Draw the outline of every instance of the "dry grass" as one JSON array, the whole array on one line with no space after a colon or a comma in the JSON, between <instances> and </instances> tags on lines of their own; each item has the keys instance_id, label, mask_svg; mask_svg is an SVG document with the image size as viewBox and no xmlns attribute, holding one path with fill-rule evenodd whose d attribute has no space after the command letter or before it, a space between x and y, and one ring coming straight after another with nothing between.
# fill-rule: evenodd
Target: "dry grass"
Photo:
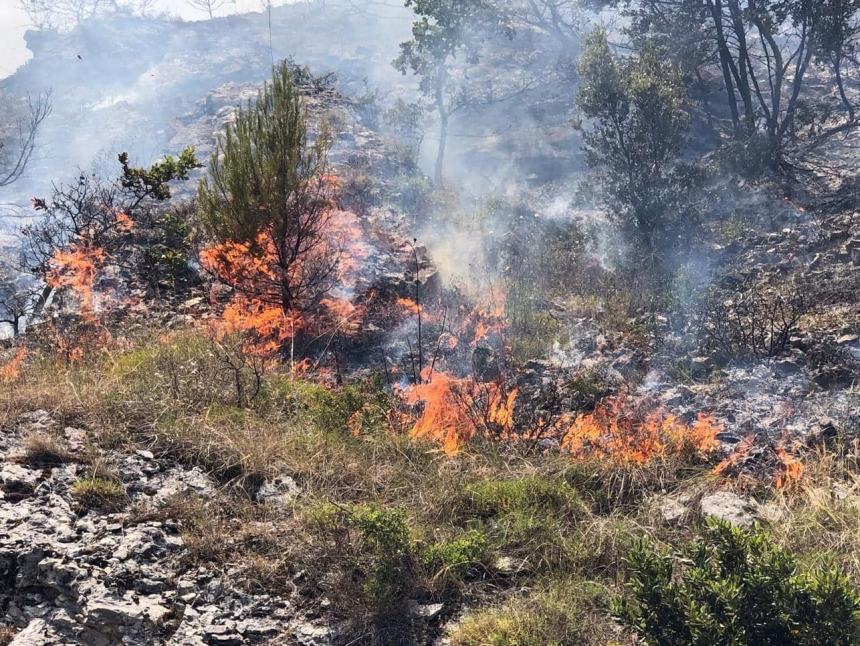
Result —
<instances>
[{"instance_id":1,"label":"dry grass","mask_svg":"<svg viewBox=\"0 0 860 646\"><path fill-rule=\"evenodd\" d=\"M39 432L28 435L24 440L24 452L23 461L32 466L55 466L75 461L76 457L71 453L65 443L61 439L46 433Z\"/></svg>"},{"instance_id":2,"label":"dry grass","mask_svg":"<svg viewBox=\"0 0 860 646\"><path fill-rule=\"evenodd\" d=\"M163 458L201 467L224 483L215 498L175 500L156 513L179 522L190 565L207 562L235 572L235 584L249 590L293 592L295 573L304 569L314 583L313 600L326 596L333 601L333 611L354 620L356 635L366 631L385 643L386 628L404 618L380 608L398 608L406 598L443 600L449 612L491 597L496 604L468 614L452 637L455 644L611 643L620 638L601 600L620 591L625 575L624 559L632 537L648 535L666 544L681 544L695 534L701 520L695 510L702 494L727 484L709 475L711 466L669 461L629 469L600 463L576 464L560 454L529 454L491 443L477 443L452 459L435 447L392 432L386 424L370 425L356 438L346 424L352 411L367 404L386 406L386 401L372 385L332 390L268 374L261 395L246 410L235 407L229 384L220 381L205 342L191 333L180 333L169 339L145 338L130 349L106 351L72 367L39 361L12 395L3 413L8 423L18 413L45 407L61 419L73 418L88 426L102 448L145 446ZM857 450L836 454L825 452L809 463L801 486L776 495L772 490L756 490L778 517L771 529L778 541L801 555L827 553L844 564L855 581L860 573L860 486ZM403 520L409 533L408 555L391 562L355 524L346 521L357 509ZM254 503L252 493L266 479L276 475L291 475L303 491L291 508ZM78 488L81 498L116 490L118 479L107 464L95 458ZM683 498L691 511L682 525L665 523L649 502L657 496ZM33 455L62 456L62 447L47 436L29 440ZM383 595L391 572L405 582L394 591L397 603ZM499 572L491 565L503 557L515 563L514 572ZM464 568L459 559L479 561ZM478 548L487 554L468 556Z\"/></svg>"},{"instance_id":3,"label":"dry grass","mask_svg":"<svg viewBox=\"0 0 860 646\"><path fill-rule=\"evenodd\" d=\"M568 644L586 646L594 646L620 643L620 632L607 615L608 591L601 585L574 579L559 579L540 584L525 595L517 595L500 604L467 614L452 631L451 642L454 646L476 646L497 645L536 646Z\"/></svg>"},{"instance_id":4,"label":"dry grass","mask_svg":"<svg viewBox=\"0 0 860 646\"><path fill-rule=\"evenodd\" d=\"M772 533L779 543L809 560L829 559L842 565L853 582L860 586L860 441L856 441L835 450L820 449L806 459L803 477L795 487L776 496L770 505L765 508L769 518Z\"/></svg>"},{"instance_id":5,"label":"dry grass","mask_svg":"<svg viewBox=\"0 0 860 646\"><path fill-rule=\"evenodd\" d=\"M11 626L4 625L0 625L0 646L6 646L11 643L14 639L18 631Z\"/></svg>"}]
</instances>

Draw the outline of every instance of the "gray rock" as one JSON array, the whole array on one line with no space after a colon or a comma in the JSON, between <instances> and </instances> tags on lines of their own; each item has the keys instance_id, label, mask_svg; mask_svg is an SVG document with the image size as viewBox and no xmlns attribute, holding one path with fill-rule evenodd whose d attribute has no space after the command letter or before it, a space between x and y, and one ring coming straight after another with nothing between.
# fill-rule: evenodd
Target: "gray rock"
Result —
<instances>
[{"instance_id":1,"label":"gray rock","mask_svg":"<svg viewBox=\"0 0 860 646\"><path fill-rule=\"evenodd\" d=\"M300 492L300 489L293 478L287 475L281 475L266 482L259 488L256 494L256 498L259 502L263 502L269 504L282 506L287 505L293 501Z\"/></svg>"},{"instance_id":2,"label":"gray rock","mask_svg":"<svg viewBox=\"0 0 860 646\"><path fill-rule=\"evenodd\" d=\"M738 526L747 528L752 526L758 518L756 504L728 491L720 491L702 498L700 505L701 513L706 516L710 516L726 520Z\"/></svg>"},{"instance_id":3,"label":"gray rock","mask_svg":"<svg viewBox=\"0 0 860 646\"><path fill-rule=\"evenodd\" d=\"M444 609L444 604L440 603L432 604L427 604L411 603L409 609L410 614L414 617L426 620L430 620L434 619L440 615Z\"/></svg>"}]
</instances>

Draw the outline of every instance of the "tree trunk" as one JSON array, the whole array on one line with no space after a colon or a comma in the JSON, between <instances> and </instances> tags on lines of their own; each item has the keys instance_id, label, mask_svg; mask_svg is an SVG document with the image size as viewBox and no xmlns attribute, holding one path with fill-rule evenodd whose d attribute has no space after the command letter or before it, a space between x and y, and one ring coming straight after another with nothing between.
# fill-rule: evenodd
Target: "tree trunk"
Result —
<instances>
[{"instance_id":1,"label":"tree trunk","mask_svg":"<svg viewBox=\"0 0 860 646\"><path fill-rule=\"evenodd\" d=\"M434 177L436 185L442 184L443 178L444 160L446 151L449 119L449 113L445 101L445 89L447 84L448 72L443 63L437 67L436 82L435 101L437 110L440 118L440 129Z\"/></svg>"},{"instance_id":2,"label":"tree trunk","mask_svg":"<svg viewBox=\"0 0 860 646\"><path fill-rule=\"evenodd\" d=\"M448 131L448 115L443 113L440 118L440 127L439 142L435 167L435 171L434 180L438 186L443 182L443 175L444 161L446 152Z\"/></svg>"}]
</instances>

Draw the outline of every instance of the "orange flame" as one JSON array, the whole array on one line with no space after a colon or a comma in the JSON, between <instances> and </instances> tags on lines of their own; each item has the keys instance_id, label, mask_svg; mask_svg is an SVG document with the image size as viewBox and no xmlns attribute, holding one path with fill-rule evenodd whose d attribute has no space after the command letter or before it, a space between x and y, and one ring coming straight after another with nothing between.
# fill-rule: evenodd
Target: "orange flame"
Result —
<instances>
[{"instance_id":1,"label":"orange flame","mask_svg":"<svg viewBox=\"0 0 860 646\"><path fill-rule=\"evenodd\" d=\"M805 467L797 458L789 453L786 449L783 442L780 442L775 449L776 454L779 460L782 471L776 479L775 485L778 490L783 490L792 486L798 482L803 475Z\"/></svg>"},{"instance_id":2,"label":"orange flame","mask_svg":"<svg viewBox=\"0 0 860 646\"><path fill-rule=\"evenodd\" d=\"M489 340L494 336L503 337L508 325L506 317L504 304L496 303L489 304L478 304L467 314L460 327L460 337L471 337L471 344L474 348L480 342Z\"/></svg>"},{"instance_id":3,"label":"orange flame","mask_svg":"<svg viewBox=\"0 0 860 646\"><path fill-rule=\"evenodd\" d=\"M750 452L753 447L755 440L755 434L749 434L743 438L729 455L714 468L714 473L720 475L728 472L745 458Z\"/></svg>"},{"instance_id":4,"label":"orange flame","mask_svg":"<svg viewBox=\"0 0 860 646\"><path fill-rule=\"evenodd\" d=\"M365 310L344 299L330 297L322 300L318 309L312 313L315 304L306 302L289 303L294 309L284 312L283 285L301 285L305 283L304 269L311 264L331 262L331 258L337 258L337 276L340 289L347 290L354 284L363 260L369 252L364 242L360 223L355 213L331 208L326 213L326 229L319 247L308 250L285 267L280 263L274 232L270 229L262 229L253 242L224 241L201 251L201 266L236 290L215 330L218 335L240 332L251 336L249 351L259 356L274 356L283 345L301 331L308 330L318 335L328 331L351 334L357 332ZM326 176L320 179L326 197L334 204L334 193L340 185L338 177Z\"/></svg>"},{"instance_id":5,"label":"orange flame","mask_svg":"<svg viewBox=\"0 0 860 646\"><path fill-rule=\"evenodd\" d=\"M665 457L690 455L706 456L716 450L719 445L716 435L723 430L712 416L701 413L692 425L686 424L673 415L660 408L644 411L642 405L631 397L622 395L602 401L592 413L577 416L571 424L569 416L558 421L555 425L562 435L562 447L568 451L578 460L605 460L622 464L646 464Z\"/></svg>"},{"instance_id":6,"label":"orange flame","mask_svg":"<svg viewBox=\"0 0 860 646\"><path fill-rule=\"evenodd\" d=\"M55 252L51 261L51 268L47 275L46 280L49 286L56 289L67 287L77 294L81 302L80 306L82 315L86 318L92 318L94 310L94 287L99 269L107 257L102 248L79 245L72 247L68 250L59 250Z\"/></svg>"},{"instance_id":7,"label":"orange flame","mask_svg":"<svg viewBox=\"0 0 860 646\"><path fill-rule=\"evenodd\" d=\"M435 372L429 376L425 372L426 383L411 386L405 393L405 401L409 404L423 404L423 411L410 432L412 437L432 439L441 443L446 454L453 455L476 436L508 437L513 429L513 415L517 394L516 389L506 394L498 383L480 384L470 377L458 378L444 372Z\"/></svg>"},{"instance_id":8,"label":"orange flame","mask_svg":"<svg viewBox=\"0 0 860 646\"><path fill-rule=\"evenodd\" d=\"M120 231L128 232L133 230L135 225L134 221L128 213L120 211L115 214L115 220L117 227Z\"/></svg>"},{"instance_id":9,"label":"orange flame","mask_svg":"<svg viewBox=\"0 0 860 646\"><path fill-rule=\"evenodd\" d=\"M16 382L21 378L23 365L29 353L25 347L19 347L10 360L4 365L0 367L0 383L9 384Z\"/></svg>"}]
</instances>

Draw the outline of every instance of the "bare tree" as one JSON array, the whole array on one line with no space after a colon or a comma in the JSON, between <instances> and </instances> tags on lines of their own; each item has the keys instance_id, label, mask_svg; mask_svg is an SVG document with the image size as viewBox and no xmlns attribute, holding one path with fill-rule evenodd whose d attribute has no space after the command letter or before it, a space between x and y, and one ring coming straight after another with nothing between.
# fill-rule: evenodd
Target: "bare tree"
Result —
<instances>
[{"instance_id":1,"label":"bare tree","mask_svg":"<svg viewBox=\"0 0 860 646\"><path fill-rule=\"evenodd\" d=\"M194 8L207 13L210 19L214 18L215 13L228 3L228 0L187 0L189 5ZM236 0L231 0L234 5Z\"/></svg>"},{"instance_id":2,"label":"bare tree","mask_svg":"<svg viewBox=\"0 0 860 646\"><path fill-rule=\"evenodd\" d=\"M156 0L19 0L19 6L28 16L31 26L39 30L65 30L72 29L84 21L120 11L124 11L139 15L146 15L153 7Z\"/></svg>"},{"instance_id":3,"label":"bare tree","mask_svg":"<svg viewBox=\"0 0 860 646\"><path fill-rule=\"evenodd\" d=\"M40 95L36 98L28 97L27 102L27 116L19 118L11 118L8 124L0 126L0 187L7 186L20 178L30 160L35 149L37 133L41 124L51 112L52 106L49 92ZM0 110L11 115L14 111L10 100L0 97Z\"/></svg>"},{"instance_id":4,"label":"bare tree","mask_svg":"<svg viewBox=\"0 0 860 646\"><path fill-rule=\"evenodd\" d=\"M29 322L37 306L40 288L36 280L31 276L18 272L6 264L0 264L0 324L6 324L11 326L13 336L17 337L23 332L24 324Z\"/></svg>"}]
</instances>

